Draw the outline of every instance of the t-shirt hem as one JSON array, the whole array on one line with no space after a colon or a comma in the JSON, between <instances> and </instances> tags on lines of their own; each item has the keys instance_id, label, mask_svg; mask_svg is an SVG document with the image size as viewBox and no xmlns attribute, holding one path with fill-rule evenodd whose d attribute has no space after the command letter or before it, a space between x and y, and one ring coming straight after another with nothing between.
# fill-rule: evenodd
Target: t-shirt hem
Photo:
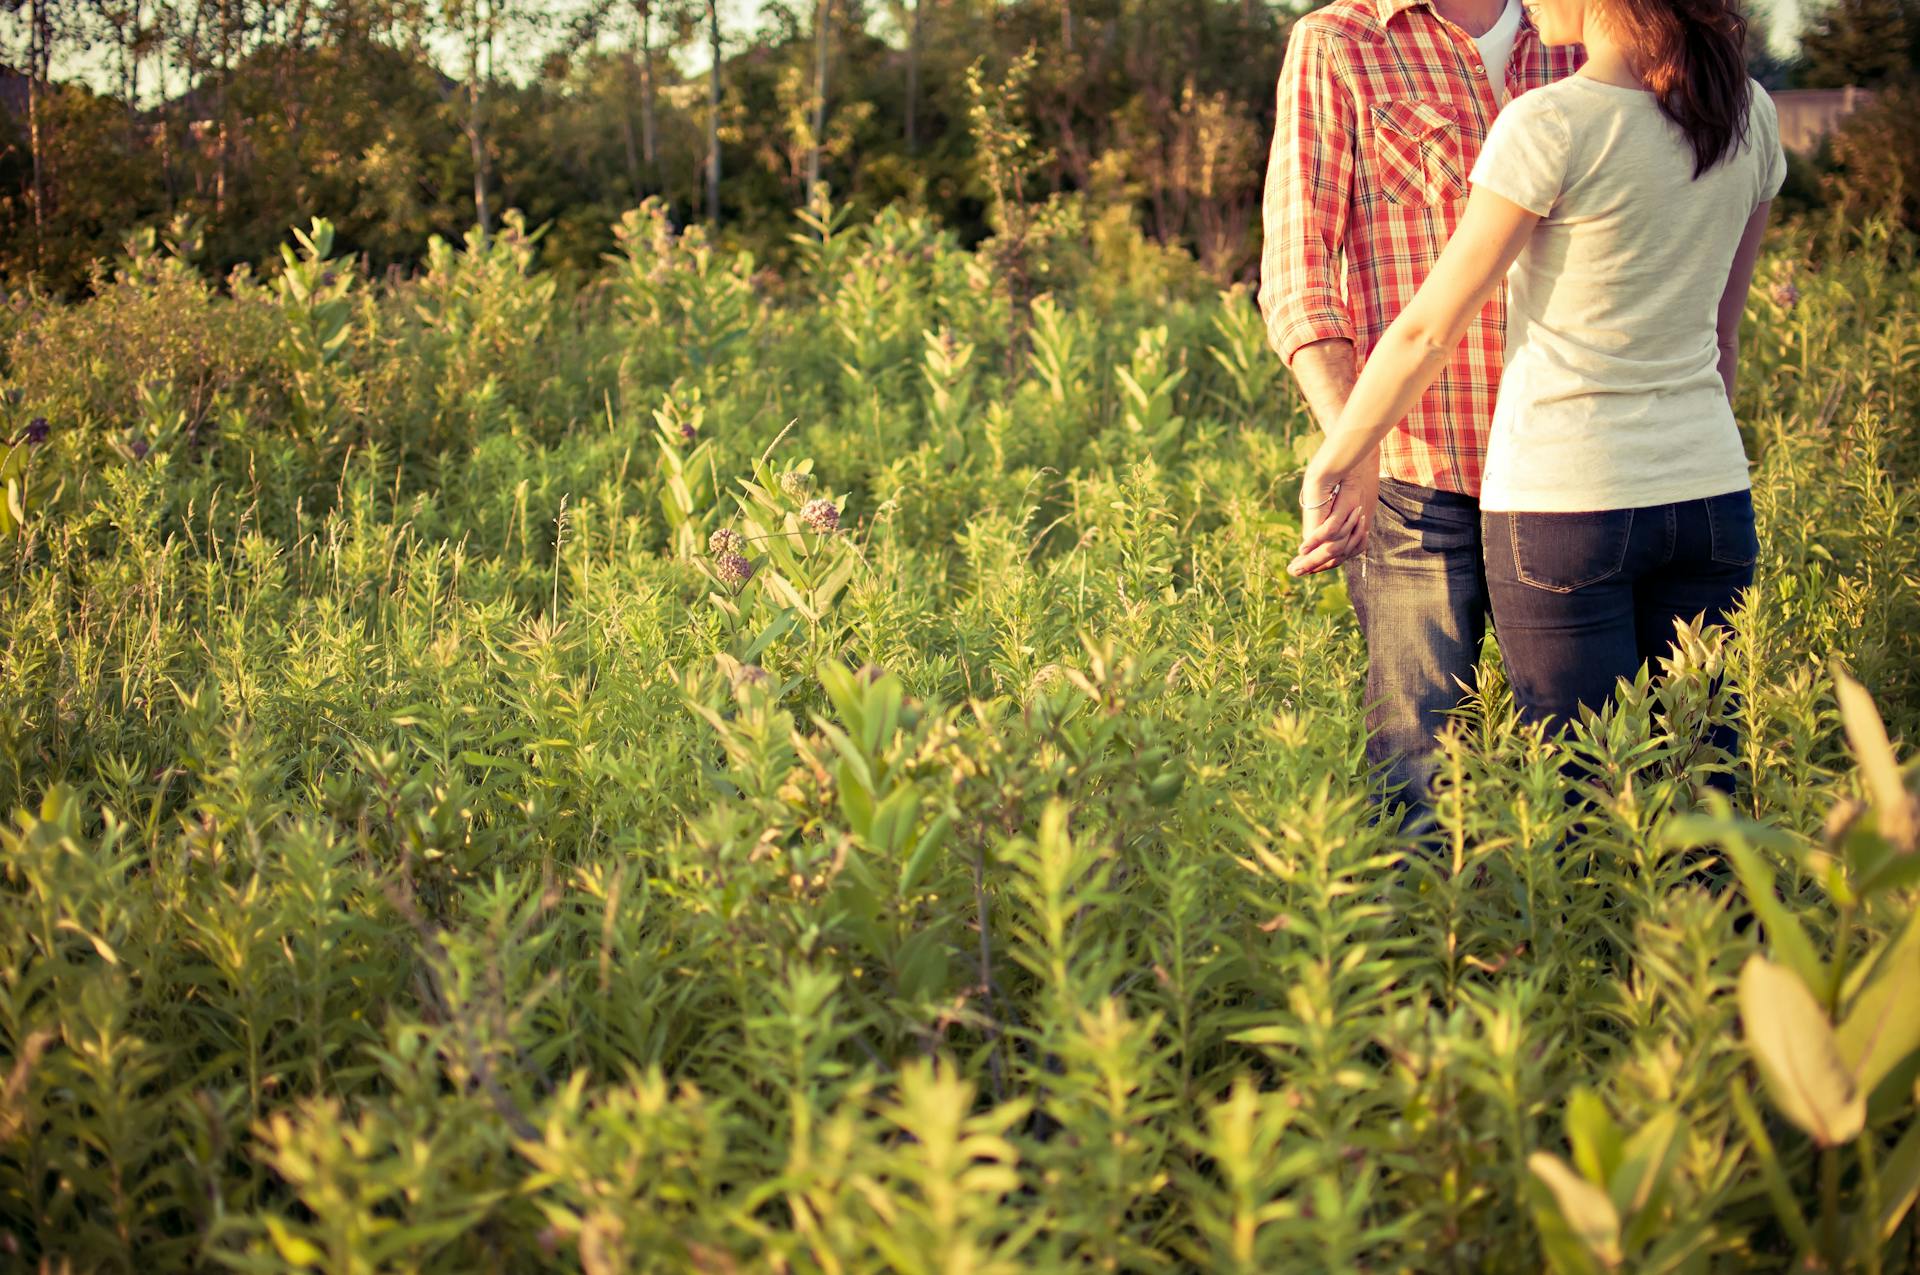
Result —
<instances>
[{"instance_id":1,"label":"t-shirt hem","mask_svg":"<svg viewBox=\"0 0 1920 1275\"><path fill-rule=\"evenodd\" d=\"M1493 486L1483 486L1479 504L1484 513L1591 513L1646 508L1751 491L1751 476L1743 475L1736 481L1727 479L1637 488L1631 492L1606 492L1597 494L1590 491L1555 489L1502 490Z\"/></svg>"}]
</instances>

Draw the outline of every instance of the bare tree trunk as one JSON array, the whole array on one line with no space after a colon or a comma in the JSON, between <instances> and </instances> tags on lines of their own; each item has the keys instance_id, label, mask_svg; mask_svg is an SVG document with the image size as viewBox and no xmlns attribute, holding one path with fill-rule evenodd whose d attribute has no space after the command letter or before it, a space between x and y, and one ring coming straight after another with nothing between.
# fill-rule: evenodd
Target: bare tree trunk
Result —
<instances>
[{"instance_id":1,"label":"bare tree trunk","mask_svg":"<svg viewBox=\"0 0 1920 1275\"><path fill-rule=\"evenodd\" d=\"M303 93L308 76L300 61L301 54L305 52L311 17L311 0L299 0L287 14L287 27L280 37L281 50L280 63L282 78L280 91L294 154L299 155L306 119Z\"/></svg>"},{"instance_id":2,"label":"bare tree trunk","mask_svg":"<svg viewBox=\"0 0 1920 1275\"><path fill-rule=\"evenodd\" d=\"M477 222L481 233L483 247L491 235L491 223L486 180L486 158L482 127L482 103L481 68L482 34L478 4L475 0L469 19L467 46L468 109L467 132L473 169L473 192Z\"/></svg>"},{"instance_id":3,"label":"bare tree trunk","mask_svg":"<svg viewBox=\"0 0 1920 1275\"><path fill-rule=\"evenodd\" d=\"M225 214L228 183L230 134L229 127L229 85L231 61L231 7L227 0L222 0L218 12L219 27L218 36L219 59L218 64L219 79L217 100L218 108L218 147L215 188L215 219L220 221Z\"/></svg>"},{"instance_id":4,"label":"bare tree trunk","mask_svg":"<svg viewBox=\"0 0 1920 1275\"><path fill-rule=\"evenodd\" d=\"M657 126L656 81L651 27L652 17L652 0L638 0L641 44L640 70L641 80L641 135L642 157L651 175L657 163Z\"/></svg>"},{"instance_id":5,"label":"bare tree trunk","mask_svg":"<svg viewBox=\"0 0 1920 1275\"><path fill-rule=\"evenodd\" d=\"M631 190L636 201L644 196L640 159L632 116L633 112L631 70L630 64L622 75L624 89L620 112L626 165Z\"/></svg>"},{"instance_id":6,"label":"bare tree trunk","mask_svg":"<svg viewBox=\"0 0 1920 1275\"><path fill-rule=\"evenodd\" d=\"M816 16L815 72L811 129L812 143L808 160L806 193L802 198L809 198L820 177L825 122L830 26L832 0L820 0Z\"/></svg>"},{"instance_id":7,"label":"bare tree trunk","mask_svg":"<svg viewBox=\"0 0 1920 1275\"><path fill-rule=\"evenodd\" d=\"M48 52L49 37L48 0L33 0L29 15L28 105L31 158L35 264L38 269L43 265L46 188L42 113L41 108L43 67L50 63Z\"/></svg>"},{"instance_id":8,"label":"bare tree trunk","mask_svg":"<svg viewBox=\"0 0 1920 1275\"><path fill-rule=\"evenodd\" d=\"M1073 28L1071 4L1071 0L1061 0L1060 6L1061 26L1061 37L1063 53L1071 53L1073 46Z\"/></svg>"},{"instance_id":9,"label":"bare tree trunk","mask_svg":"<svg viewBox=\"0 0 1920 1275\"><path fill-rule=\"evenodd\" d=\"M917 104L923 33L922 17L925 0L915 0L911 16L907 54L907 83L905 109L905 140L909 153L917 152Z\"/></svg>"},{"instance_id":10,"label":"bare tree trunk","mask_svg":"<svg viewBox=\"0 0 1920 1275\"><path fill-rule=\"evenodd\" d=\"M136 156L141 152L142 144L138 104L140 87L140 60L143 54L136 48L132 55L132 64L128 73L125 89L127 143L129 157Z\"/></svg>"},{"instance_id":11,"label":"bare tree trunk","mask_svg":"<svg viewBox=\"0 0 1920 1275\"><path fill-rule=\"evenodd\" d=\"M718 130L721 96L721 42L716 0L706 0L710 54L707 183L708 222L717 229L720 219L721 157Z\"/></svg>"}]
</instances>

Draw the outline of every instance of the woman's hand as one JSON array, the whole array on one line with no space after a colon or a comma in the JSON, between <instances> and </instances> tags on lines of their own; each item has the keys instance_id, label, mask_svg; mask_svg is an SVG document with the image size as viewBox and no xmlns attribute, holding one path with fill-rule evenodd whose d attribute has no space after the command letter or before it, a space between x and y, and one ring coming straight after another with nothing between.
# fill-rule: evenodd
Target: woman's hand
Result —
<instances>
[{"instance_id":1,"label":"woman's hand","mask_svg":"<svg viewBox=\"0 0 1920 1275\"><path fill-rule=\"evenodd\" d=\"M1288 568L1289 574L1298 578L1330 569L1361 551L1369 534L1377 498L1377 451L1371 451L1347 474L1336 479L1319 467L1319 456L1309 466L1301 489L1303 542Z\"/></svg>"}]
</instances>

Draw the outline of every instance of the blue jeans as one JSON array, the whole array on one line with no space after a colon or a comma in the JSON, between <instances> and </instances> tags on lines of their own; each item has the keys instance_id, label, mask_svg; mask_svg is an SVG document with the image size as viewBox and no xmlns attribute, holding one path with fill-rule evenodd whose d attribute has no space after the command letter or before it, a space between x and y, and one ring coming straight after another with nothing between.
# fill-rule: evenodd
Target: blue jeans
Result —
<instances>
[{"instance_id":1,"label":"blue jeans","mask_svg":"<svg viewBox=\"0 0 1920 1275\"><path fill-rule=\"evenodd\" d=\"M1670 650L1676 621L1704 615L1709 623L1722 623L1752 579L1759 548L1750 493L1743 491L1699 500L1593 513L1484 513L1482 519L1488 585L1503 661L1524 719L1559 726L1574 718L1580 705L1600 709L1611 697L1618 679L1634 677L1642 663L1656 661ZM1730 725L1715 727L1716 742L1731 750L1734 738Z\"/></svg>"},{"instance_id":2,"label":"blue jeans","mask_svg":"<svg viewBox=\"0 0 1920 1275\"><path fill-rule=\"evenodd\" d=\"M1473 684L1489 608L1478 501L1472 497L1382 477L1373 527L1363 552L1342 566L1367 648L1368 760L1383 769L1397 799L1408 804L1410 825L1424 824L1431 795L1434 737Z\"/></svg>"}]
</instances>

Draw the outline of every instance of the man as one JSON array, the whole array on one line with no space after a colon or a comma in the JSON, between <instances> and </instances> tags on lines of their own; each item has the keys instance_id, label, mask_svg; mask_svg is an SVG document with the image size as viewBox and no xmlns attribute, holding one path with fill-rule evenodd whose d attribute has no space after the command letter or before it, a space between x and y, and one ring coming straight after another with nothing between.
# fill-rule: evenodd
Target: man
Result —
<instances>
[{"instance_id":1,"label":"man","mask_svg":"<svg viewBox=\"0 0 1920 1275\"><path fill-rule=\"evenodd\" d=\"M1578 50L1544 48L1517 0L1338 0L1301 18L1293 28L1278 88L1278 112L1265 189L1261 305L1270 338L1324 429L1336 422L1365 355L1425 278L1466 206L1468 175L1495 115L1512 96L1570 74L1580 66ZM1300 574L1342 565L1368 650L1369 754L1419 822L1427 810L1435 735L1472 681L1488 612L1477 501L1489 425L1502 366L1505 299L1501 296L1476 320L1447 370L1381 446L1376 480L1350 483L1325 507L1303 510L1306 528L1354 516L1350 534L1295 564Z\"/></svg>"}]
</instances>

